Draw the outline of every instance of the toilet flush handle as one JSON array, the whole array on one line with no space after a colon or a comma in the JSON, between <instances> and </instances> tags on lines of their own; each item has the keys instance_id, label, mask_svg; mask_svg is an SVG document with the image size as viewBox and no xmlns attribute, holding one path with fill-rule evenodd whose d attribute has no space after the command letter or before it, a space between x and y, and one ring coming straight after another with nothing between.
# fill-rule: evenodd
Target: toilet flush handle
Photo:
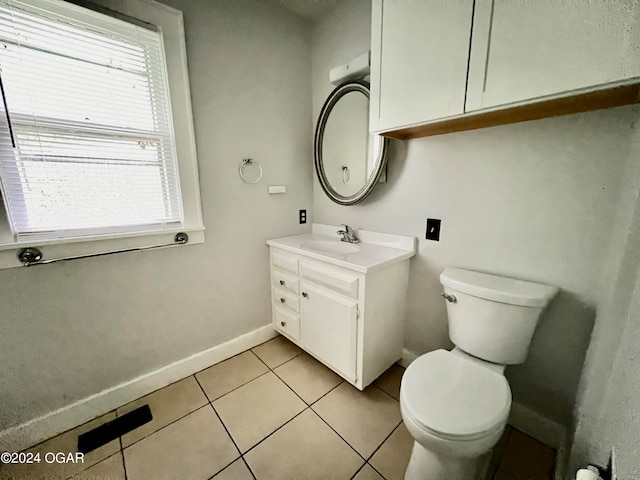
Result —
<instances>
[{"instance_id":1,"label":"toilet flush handle","mask_svg":"<svg viewBox=\"0 0 640 480\"><path fill-rule=\"evenodd\" d=\"M456 303L457 300L455 296L442 292L440 295L445 298L448 302L455 303Z\"/></svg>"}]
</instances>

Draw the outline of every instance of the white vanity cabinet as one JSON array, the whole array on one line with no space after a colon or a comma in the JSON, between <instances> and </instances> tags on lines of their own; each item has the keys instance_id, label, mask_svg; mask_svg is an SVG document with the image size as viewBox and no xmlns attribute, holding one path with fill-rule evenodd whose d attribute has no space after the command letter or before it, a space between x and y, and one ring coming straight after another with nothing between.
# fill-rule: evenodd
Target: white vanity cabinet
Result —
<instances>
[{"instance_id":1,"label":"white vanity cabinet","mask_svg":"<svg viewBox=\"0 0 640 480\"><path fill-rule=\"evenodd\" d=\"M305 255L280 249L272 245L270 249L273 323L276 330L361 390L402 357L404 330L404 315L409 269L409 258L363 272L321 261L316 254L312 258Z\"/></svg>"},{"instance_id":2,"label":"white vanity cabinet","mask_svg":"<svg viewBox=\"0 0 640 480\"><path fill-rule=\"evenodd\" d=\"M526 1L494 0L457 1L427 0L373 0L372 21L371 100L370 131L398 138L409 138L507 123L640 102L640 3L635 0L599 1L530 0Z\"/></svg>"}]
</instances>

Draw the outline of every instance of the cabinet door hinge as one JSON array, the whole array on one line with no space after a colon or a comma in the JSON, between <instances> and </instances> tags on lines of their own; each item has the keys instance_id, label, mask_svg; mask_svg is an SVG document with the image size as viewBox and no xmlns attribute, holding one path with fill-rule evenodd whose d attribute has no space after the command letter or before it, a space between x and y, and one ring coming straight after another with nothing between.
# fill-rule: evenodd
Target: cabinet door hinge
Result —
<instances>
[{"instance_id":1,"label":"cabinet door hinge","mask_svg":"<svg viewBox=\"0 0 640 480\"><path fill-rule=\"evenodd\" d=\"M359 306L356 306L356 319L359 319L360 317L360 313Z\"/></svg>"}]
</instances>

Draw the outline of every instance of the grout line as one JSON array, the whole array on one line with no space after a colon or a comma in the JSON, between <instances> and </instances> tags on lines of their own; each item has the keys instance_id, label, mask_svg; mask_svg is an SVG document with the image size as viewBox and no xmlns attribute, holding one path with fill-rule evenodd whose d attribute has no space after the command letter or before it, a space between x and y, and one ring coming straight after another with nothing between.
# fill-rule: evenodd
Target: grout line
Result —
<instances>
[{"instance_id":1,"label":"grout line","mask_svg":"<svg viewBox=\"0 0 640 480\"><path fill-rule=\"evenodd\" d=\"M148 438L152 435L162 430L192 414L210 405L208 401L207 403L172 421L152 432L130 444L125 447L123 445L123 451L144 440Z\"/></svg>"},{"instance_id":2,"label":"grout line","mask_svg":"<svg viewBox=\"0 0 640 480\"><path fill-rule=\"evenodd\" d=\"M365 462L354 474L349 480L353 480L366 466L368 466L373 470L384 480L386 480L386 477L385 477L376 469L369 462Z\"/></svg>"},{"instance_id":3,"label":"grout line","mask_svg":"<svg viewBox=\"0 0 640 480\"><path fill-rule=\"evenodd\" d=\"M122 461L123 469L125 477L125 480L129 479L128 478L125 460L124 457L124 449L122 440L122 436L119 436L118 441L119 439L120 449L120 453Z\"/></svg>"},{"instance_id":4,"label":"grout line","mask_svg":"<svg viewBox=\"0 0 640 480\"><path fill-rule=\"evenodd\" d=\"M328 395L336 389L341 385L347 381L343 380L342 381L332 388L327 392L320 397L309 405L310 407L316 404L322 399Z\"/></svg>"},{"instance_id":5,"label":"grout line","mask_svg":"<svg viewBox=\"0 0 640 480\"><path fill-rule=\"evenodd\" d=\"M259 378L271 372L270 371L269 369L268 371L264 372L240 385L236 387L222 395L219 396L214 399L210 399L201 385L201 389L203 389L203 391L208 402L212 404L216 401L233 392L237 390Z\"/></svg>"},{"instance_id":6,"label":"grout line","mask_svg":"<svg viewBox=\"0 0 640 480\"><path fill-rule=\"evenodd\" d=\"M368 463L372 458L381 448L384 444L391 436L398 429L402 423L402 419L384 439L380 444L372 453L367 459Z\"/></svg>"},{"instance_id":7,"label":"grout line","mask_svg":"<svg viewBox=\"0 0 640 480\"><path fill-rule=\"evenodd\" d=\"M287 382L280 377L273 369L272 373L292 392L307 406L305 407L310 407L311 404L310 404L301 397L291 386L287 384Z\"/></svg>"},{"instance_id":8,"label":"grout line","mask_svg":"<svg viewBox=\"0 0 640 480\"><path fill-rule=\"evenodd\" d=\"M215 472L212 476L208 477L208 480L212 480L212 479L223 471L234 463L241 458L241 456L239 457L234 459L229 463L225 465L219 470Z\"/></svg>"},{"instance_id":9,"label":"grout line","mask_svg":"<svg viewBox=\"0 0 640 480\"><path fill-rule=\"evenodd\" d=\"M310 410L310 407L306 407L301 411L299 412L290 419L285 422L284 424L277 428L262 439L257 443L249 448L248 450L243 453L241 453L242 458L243 457L248 453L254 449L278 431L291 422L307 410Z\"/></svg>"},{"instance_id":10,"label":"grout line","mask_svg":"<svg viewBox=\"0 0 640 480\"><path fill-rule=\"evenodd\" d=\"M366 462L366 458L357 451L347 440L328 423L322 416L311 407L309 407L320 419L346 443L356 454Z\"/></svg>"},{"instance_id":11,"label":"grout line","mask_svg":"<svg viewBox=\"0 0 640 480\"><path fill-rule=\"evenodd\" d=\"M125 477L125 480L128 480L128 476L125 459L124 458L124 451L121 452L123 468Z\"/></svg>"},{"instance_id":12,"label":"grout line","mask_svg":"<svg viewBox=\"0 0 640 480\"><path fill-rule=\"evenodd\" d=\"M257 478L253 472L251 468L245 458L243 454L241 457L241 458L247 468L251 474L253 479L256 480L257 480Z\"/></svg>"},{"instance_id":13,"label":"grout line","mask_svg":"<svg viewBox=\"0 0 640 480\"><path fill-rule=\"evenodd\" d=\"M194 376L205 371L214 366L219 365L243 354L252 350L250 349L244 351L234 355L230 357L215 363L204 368L203 369L192 374ZM267 342L262 342L265 343ZM256 347L251 347L254 348Z\"/></svg>"},{"instance_id":14,"label":"grout line","mask_svg":"<svg viewBox=\"0 0 640 480\"><path fill-rule=\"evenodd\" d=\"M353 480L358 474L367 464L366 460L361 467L350 477L350 480Z\"/></svg>"},{"instance_id":15,"label":"grout line","mask_svg":"<svg viewBox=\"0 0 640 480\"><path fill-rule=\"evenodd\" d=\"M251 349L247 351L249 351L259 359L268 369L273 371L274 370L279 367L289 362L302 355L303 351L300 349L300 352L299 352L292 357L279 364L272 367L267 364L258 354L253 351L253 349ZM299 347L295 346L298 348L299 350Z\"/></svg>"},{"instance_id":16,"label":"grout line","mask_svg":"<svg viewBox=\"0 0 640 480\"><path fill-rule=\"evenodd\" d=\"M381 476L383 480L386 480L386 477L383 476L381 472L376 469L373 465L368 462L367 461L367 465L368 465L377 473ZM405 469L406 471L406 468Z\"/></svg>"},{"instance_id":17,"label":"grout line","mask_svg":"<svg viewBox=\"0 0 640 480\"><path fill-rule=\"evenodd\" d=\"M379 386L374 383L371 383L370 386L372 386L378 389L383 392L387 395L393 399L397 402L399 402L399 400Z\"/></svg>"},{"instance_id":18,"label":"grout line","mask_svg":"<svg viewBox=\"0 0 640 480\"><path fill-rule=\"evenodd\" d=\"M207 403L212 409L214 413L222 425L237 451L241 457L242 453L238 447L238 446L224 423L222 419L215 408L211 402ZM194 377L199 386L204 393L204 390L202 386L194 374Z\"/></svg>"}]
</instances>

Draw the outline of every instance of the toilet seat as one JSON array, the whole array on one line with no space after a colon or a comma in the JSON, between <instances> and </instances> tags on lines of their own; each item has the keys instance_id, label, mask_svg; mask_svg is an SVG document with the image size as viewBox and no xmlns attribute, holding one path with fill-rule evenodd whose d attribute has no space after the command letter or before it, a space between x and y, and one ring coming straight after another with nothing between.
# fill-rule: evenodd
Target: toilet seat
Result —
<instances>
[{"instance_id":1,"label":"toilet seat","mask_svg":"<svg viewBox=\"0 0 640 480\"><path fill-rule=\"evenodd\" d=\"M511 393L506 377L491 370L445 350L438 350L424 355L412 362L403 375L401 389L401 401L406 412L416 424L433 435L441 438L455 440L474 440L503 427L506 422L511 404Z\"/></svg>"}]
</instances>

